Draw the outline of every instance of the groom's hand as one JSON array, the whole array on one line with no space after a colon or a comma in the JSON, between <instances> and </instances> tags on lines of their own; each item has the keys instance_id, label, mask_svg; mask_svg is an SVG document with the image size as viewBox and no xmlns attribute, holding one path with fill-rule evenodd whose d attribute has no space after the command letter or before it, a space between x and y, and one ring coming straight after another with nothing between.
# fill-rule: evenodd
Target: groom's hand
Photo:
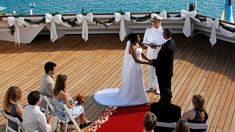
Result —
<instances>
[{"instance_id":1,"label":"groom's hand","mask_svg":"<svg viewBox=\"0 0 235 132\"><path fill-rule=\"evenodd\" d=\"M155 45L151 45L149 46L153 49L156 49L158 47Z\"/></svg>"},{"instance_id":2,"label":"groom's hand","mask_svg":"<svg viewBox=\"0 0 235 132\"><path fill-rule=\"evenodd\" d=\"M156 67L156 59L152 59L150 65L154 67Z\"/></svg>"},{"instance_id":3,"label":"groom's hand","mask_svg":"<svg viewBox=\"0 0 235 132\"><path fill-rule=\"evenodd\" d=\"M153 60L150 60L150 61L149 65L153 66Z\"/></svg>"}]
</instances>

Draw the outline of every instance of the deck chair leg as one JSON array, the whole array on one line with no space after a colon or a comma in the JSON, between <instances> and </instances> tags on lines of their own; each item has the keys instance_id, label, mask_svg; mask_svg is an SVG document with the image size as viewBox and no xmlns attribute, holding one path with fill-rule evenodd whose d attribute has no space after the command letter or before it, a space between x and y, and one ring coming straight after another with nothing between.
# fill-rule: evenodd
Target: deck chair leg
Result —
<instances>
[{"instance_id":1,"label":"deck chair leg","mask_svg":"<svg viewBox=\"0 0 235 132\"><path fill-rule=\"evenodd\" d=\"M71 118L71 120L73 123L77 131L80 132L81 131L80 128L77 123L75 119L73 118Z\"/></svg>"},{"instance_id":2,"label":"deck chair leg","mask_svg":"<svg viewBox=\"0 0 235 132\"><path fill-rule=\"evenodd\" d=\"M6 132L8 132L8 121L6 121Z\"/></svg>"},{"instance_id":3,"label":"deck chair leg","mask_svg":"<svg viewBox=\"0 0 235 132\"><path fill-rule=\"evenodd\" d=\"M65 128L64 132L67 132L68 126L67 119L65 123Z\"/></svg>"}]
</instances>

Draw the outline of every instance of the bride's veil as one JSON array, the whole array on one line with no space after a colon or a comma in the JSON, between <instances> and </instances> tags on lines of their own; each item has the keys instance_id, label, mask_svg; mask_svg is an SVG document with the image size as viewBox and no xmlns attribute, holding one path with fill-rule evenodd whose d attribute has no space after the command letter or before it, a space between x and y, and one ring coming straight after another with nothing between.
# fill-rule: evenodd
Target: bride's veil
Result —
<instances>
[{"instance_id":1,"label":"bride's veil","mask_svg":"<svg viewBox=\"0 0 235 132\"><path fill-rule=\"evenodd\" d=\"M124 58L122 68L122 84L125 84L127 80L129 77L130 66L131 62L130 64L131 60L131 55L129 53L130 42L128 39L126 46L124 54Z\"/></svg>"}]
</instances>

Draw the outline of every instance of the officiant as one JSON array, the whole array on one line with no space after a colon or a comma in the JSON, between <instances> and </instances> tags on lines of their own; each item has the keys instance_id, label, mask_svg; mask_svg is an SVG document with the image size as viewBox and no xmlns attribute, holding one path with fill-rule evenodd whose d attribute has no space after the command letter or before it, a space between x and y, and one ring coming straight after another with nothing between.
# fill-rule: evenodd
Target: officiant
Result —
<instances>
[{"instance_id":1,"label":"officiant","mask_svg":"<svg viewBox=\"0 0 235 132\"><path fill-rule=\"evenodd\" d=\"M161 49L161 45L163 45L165 41L163 37L163 28L161 27L161 23L162 17L156 14L152 14L151 17L151 21L152 27L146 29L143 40L143 42L146 46L147 44L147 57L150 59L156 59L158 55L159 50ZM149 65L148 68L148 84L146 90L147 91L148 91L154 88L154 85L156 88L156 94L160 94L160 92L157 77L155 73L155 69L153 66Z\"/></svg>"}]
</instances>

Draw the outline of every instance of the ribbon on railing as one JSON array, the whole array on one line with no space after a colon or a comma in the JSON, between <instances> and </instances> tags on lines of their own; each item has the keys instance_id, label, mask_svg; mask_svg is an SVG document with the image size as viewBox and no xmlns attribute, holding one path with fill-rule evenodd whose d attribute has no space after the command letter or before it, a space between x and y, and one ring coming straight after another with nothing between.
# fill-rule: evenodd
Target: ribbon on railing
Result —
<instances>
[{"instance_id":1,"label":"ribbon on railing","mask_svg":"<svg viewBox=\"0 0 235 132\"><path fill-rule=\"evenodd\" d=\"M181 17L185 18L185 20L183 28L183 32L186 37L189 37L191 34L191 25L190 18L195 18L195 17L197 13L195 10L190 12L189 12L185 10L181 10Z\"/></svg>"},{"instance_id":2,"label":"ribbon on railing","mask_svg":"<svg viewBox=\"0 0 235 132\"><path fill-rule=\"evenodd\" d=\"M77 13L76 18L78 22L78 23L82 23L82 37L86 42L88 39L88 23L86 22L91 22L89 23L93 22L93 14L91 13L87 13L86 15L78 14Z\"/></svg>"},{"instance_id":3,"label":"ribbon on railing","mask_svg":"<svg viewBox=\"0 0 235 132\"><path fill-rule=\"evenodd\" d=\"M120 27L119 36L121 41L123 41L126 35L126 30L124 20L129 21L130 21L130 15L131 17L130 12L127 12L123 15L122 15L119 13L114 13L115 21L116 23L120 21Z\"/></svg>"},{"instance_id":4,"label":"ribbon on railing","mask_svg":"<svg viewBox=\"0 0 235 132\"><path fill-rule=\"evenodd\" d=\"M22 17L17 18L13 17L8 17L7 19L9 26L13 26L14 24L15 28L15 35L14 33L15 39L15 43L19 45L20 45L20 39L19 26L22 26L24 23L24 18Z\"/></svg>"},{"instance_id":5,"label":"ribbon on railing","mask_svg":"<svg viewBox=\"0 0 235 132\"><path fill-rule=\"evenodd\" d=\"M216 29L218 29L219 25L219 19L216 19L214 20L210 18L206 18L206 21L207 27L212 27L210 38L210 42L213 47L216 42L217 42L216 37Z\"/></svg>"},{"instance_id":6,"label":"ribbon on railing","mask_svg":"<svg viewBox=\"0 0 235 132\"><path fill-rule=\"evenodd\" d=\"M160 17L162 17L162 19L167 19L167 12L165 11L161 11L159 14Z\"/></svg>"},{"instance_id":7,"label":"ribbon on railing","mask_svg":"<svg viewBox=\"0 0 235 132\"><path fill-rule=\"evenodd\" d=\"M50 39L53 43L57 38L58 37L57 34L56 27L56 23L59 24L62 22L61 17L62 19L62 15L60 14L56 14L58 15L53 16L50 14L46 13L45 15L46 23L51 23L50 34Z\"/></svg>"}]
</instances>

